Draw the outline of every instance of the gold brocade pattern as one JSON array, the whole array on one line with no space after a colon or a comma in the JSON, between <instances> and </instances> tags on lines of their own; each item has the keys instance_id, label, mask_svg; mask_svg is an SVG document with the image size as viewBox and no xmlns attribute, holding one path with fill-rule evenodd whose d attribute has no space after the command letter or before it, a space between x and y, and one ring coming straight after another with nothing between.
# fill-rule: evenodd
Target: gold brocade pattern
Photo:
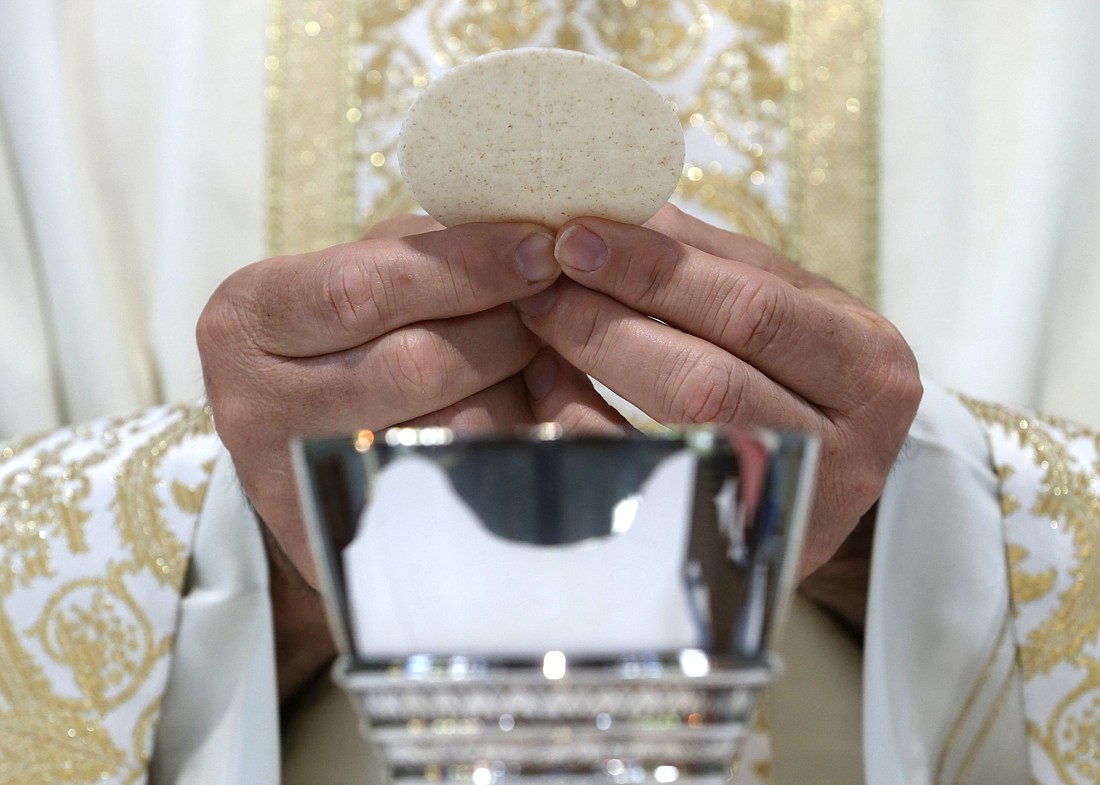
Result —
<instances>
[{"instance_id":1,"label":"gold brocade pattern","mask_svg":"<svg viewBox=\"0 0 1100 785\"><path fill-rule=\"evenodd\" d=\"M24 439L0 449L0 663L0 784L10 785L94 782L129 783L144 781L168 666L168 660L192 531L213 466L211 460L217 448L209 412L202 406L175 406Z\"/></svg>"},{"instance_id":2,"label":"gold brocade pattern","mask_svg":"<svg viewBox=\"0 0 1100 785\"><path fill-rule=\"evenodd\" d=\"M790 154L791 219L784 250L792 258L873 306L877 303L878 213L878 21L881 9L878 0L792 0L789 35L793 66L788 82L792 147Z\"/></svg>"},{"instance_id":3,"label":"gold brocade pattern","mask_svg":"<svg viewBox=\"0 0 1100 785\"><path fill-rule=\"evenodd\" d=\"M1031 742L1030 755L1036 783L1094 783L1100 780L1100 435L1068 422L1019 415L1000 407L963 398L964 403L988 426L993 456L1002 482L1002 494L1016 499L1005 519L1005 537L1019 666L1024 680L1024 702Z\"/></svg>"},{"instance_id":4,"label":"gold brocade pattern","mask_svg":"<svg viewBox=\"0 0 1100 785\"><path fill-rule=\"evenodd\" d=\"M268 107L267 245L272 254L295 253L352 239L356 236L353 128L358 120L358 101L352 90L353 73L348 71L352 32L351 0L272 0L271 20L266 32L271 49L264 63L270 77L266 92Z\"/></svg>"},{"instance_id":5,"label":"gold brocade pattern","mask_svg":"<svg viewBox=\"0 0 1100 785\"><path fill-rule=\"evenodd\" d=\"M349 240L380 220L418 207L401 180L396 160L396 140L401 121L418 92L444 70L487 52L523 46L553 46L582 50L619 63L646 77L674 103L685 130L689 156L674 201L708 221L756 236L873 304L876 297L876 30L878 11L876 0L646 0L362 0L274 0L267 66L270 72L269 246L272 253L296 252Z\"/></svg>"}]
</instances>

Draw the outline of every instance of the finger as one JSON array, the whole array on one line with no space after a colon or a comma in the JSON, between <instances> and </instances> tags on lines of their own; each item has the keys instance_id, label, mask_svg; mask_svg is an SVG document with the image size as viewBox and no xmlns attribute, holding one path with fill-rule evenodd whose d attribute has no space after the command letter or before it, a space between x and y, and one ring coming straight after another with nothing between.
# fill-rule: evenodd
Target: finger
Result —
<instances>
[{"instance_id":1,"label":"finger","mask_svg":"<svg viewBox=\"0 0 1100 785\"><path fill-rule=\"evenodd\" d=\"M720 258L734 259L770 273L800 288L809 289L836 288L823 279L798 266L767 244L748 236L716 227L689 214L670 204L666 204L655 216L645 223L645 227L658 232L676 241Z\"/></svg>"},{"instance_id":2,"label":"finger","mask_svg":"<svg viewBox=\"0 0 1100 785\"><path fill-rule=\"evenodd\" d=\"M484 434L507 433L511 427L523 425L534 425L536 420L528 400L527 391L520 374L516 374L484 390L479 391L464 399L439 410L403 423L407 427L447 427L459 433L477 435Z\"/></svg>"},{"instance_id":3,"label":"finger","mask_svg":"<svg viewBox=\"0 0 1100 785\"><path fill-rule=\"evenodd\" d=\"M562 356L565 361L593 377L662 424L695 424L710 423L755 425L819 431L824 427L821 416L807 403L731 353L703 339L683 333L672 326L647 317L613 299L562 278L548 291L516 304L523 314L523 323Z\"/></svg>"},{"instance_id":4,"label":"finger","mask_svg":"<svg viewBox=\"0 0 1100 785\"><path fill-rule=\"evenodd\" d=\"M872 361L873 344L864 339L866 320L815 296L752 264L721 258L678 242L655 231L599 219L585 219L566 225L559 235L555 251L566 275L585 286L605 293L640 313L651 316L721 347L820 406L832 407L848 401L856 379L849 373Z\"/></svg>"},{"instance_id":5,"label":"finger","mask_svg":"<svg viewBox=\"0 0 1100 785\"><path fill-rule=\"evenodd\" d=\"M344 352L303 359L265 357L261 375L265 384L265 395L277 389L279 404L300 412L298 429L304 433L323 427L327 433L340 433L360 428L381 429L452 405L521 371L538 350L539 342L522 324L511 306L499 306L487 312L466 317L420 323L396 330L359 347Z\"/></svg>"},{"instance_id":6,"label":"finger","mask_svg":"<svg viewBox=\"0 0 1100 785\"><path fill-rule=\"evenodd\" d=\"M541 422L556 422L568 431L621 434L629 429L629 422L597 392L586 375L566 362L552 349L546 347L541 350L523 372L523 378L534 416Z\"/></svg>"},{"instance_id":7,"label":"finger","mask_svg":"<svg viewBox=\"0 0 1100 785\"><path fill-rule=\"evenodd\" d=\"M238 341L241 333L251 336L253 345L265 353L291 357L304 357L339 351L365 343L399 327L417 322L479 312L542 289L561 272L552 255L552 238L545 229L528 224L473 224L402 238L384 238L361 241L295 257L276 258L244 268L225 282L208 307L220 311L206 316L207 325L224 326L225 342Z\"/></svg>"}]
</instances>

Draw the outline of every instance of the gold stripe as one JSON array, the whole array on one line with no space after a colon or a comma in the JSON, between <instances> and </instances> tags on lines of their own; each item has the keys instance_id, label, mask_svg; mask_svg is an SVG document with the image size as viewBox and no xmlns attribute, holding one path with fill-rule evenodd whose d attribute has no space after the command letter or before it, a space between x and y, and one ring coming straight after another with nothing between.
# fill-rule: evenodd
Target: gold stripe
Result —
<instances>
[{"instance_id":1,"label":"gold stripe","mask_svg":"<svg viewBox=\"0 0 1100 785\"><path fill-rule=\"evenodd\" d=\"M996 640L989 654L981 672L955 719L949 732L943 749L938 759L934 783L942 783L947 760L951 755L960 738L964 724L991 675L999 655L1001 647L1010 628L1010 616L1006 614Z\"/></svg>"},{"instance_id":2,"label":"gold stripe","mask_svg":"<svg viewBox=\"0 0 1100 785\"><path fill-rule=\"evenodd\" d=\"M878 208L877 92L878 88L877 24L880 13L878 0L789 0L789 31L791 70L787 85L791 154L790 184L791 214L785 252L794 260L874 306L877 300Z\"/></svg>"},{"instance_id":3,"label":"gold stripe","mask_svg":"<svg viewBox=\"0 0 1100 785\"><path fill-rule=\"evenodd\" d=\"M787 37L789 56L789 66L785 96L788 124L788 162L789 166L788 185L790 212L782 251L793 261L803 264L805 237L804 215L805 189L809 173L801 163L805 160L802 149L806 133L805 96L803 75L805 71L804 55L806 11L804 0L789 0L787 22Z\"/></svg>"},{"instance_id":4,"label":"gold stripe","mask_svg":"<svg viewBox=\"0 0 1100 785\"><path fill-rule=\"evenodd\" d=\"M1014 659L1012 667L1006 675L999 689L993 705L990 711L970 745L954 781L954 785L959 785L965 781L968 776L981 745L990 732L1003 707L1013 682L1013 676L1017 673L1018 664Z\"/></svg>"},{"instance_id":5,"label":"gold stripe","mask_svg":"<svg viewBox=\"0 0 1100 785\"><path fill-rule=\"evenodd\" d=\"M877 299L877 40L878 0L786 0L791 63L786 92L790 151L789 183L790 213L783 249L793 259L873 305ZM355 134L360 103L353 71L361 0L273 0L268 33L272 48L265 64L269 71L268 247L271 254L292 253L354 238L358 233L355 169Z\"/></svg>"},{"instance_id":6,"label":"gold stripe","mask_svg":"<svg viewBox=\"0 0 1100 785\"><path fill-rule=\"evenodd\" d=\"M295 253L327 246L356 237L354 159L354 135L359 99L354 95L349 53L356 36L354 11L358 4L344 0L272 0L270 21L266 32L271 48L264 64L270 76L266 92L268 103L268 203L267 244L270 255Z\"/></svg>"}]
</instances>

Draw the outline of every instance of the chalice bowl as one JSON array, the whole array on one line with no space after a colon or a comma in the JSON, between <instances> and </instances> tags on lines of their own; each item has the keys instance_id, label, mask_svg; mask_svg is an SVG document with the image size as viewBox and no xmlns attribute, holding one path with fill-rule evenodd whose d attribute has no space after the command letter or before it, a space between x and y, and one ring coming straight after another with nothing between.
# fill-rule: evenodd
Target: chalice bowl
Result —
<instances>
[{"instance_id":1,"label":"chalice bowl","mask_svg":"<svg viewBox=\"0 0 1100 785\"><path fill-rule=\"evenodd\" d=\"M395 783L622 785L637 783L724 783L753 720L761 690L779 671L773 643L789 597L811 492L817 442L803 434L703 428L621 436L571 434L549 424L503 436L467 437L443 428L368 430L347 438L306 440L294 444L296 467L329 618L340 651L333 675L356 705L364 731L385 757Z\"/></svg>"}]
</instances>

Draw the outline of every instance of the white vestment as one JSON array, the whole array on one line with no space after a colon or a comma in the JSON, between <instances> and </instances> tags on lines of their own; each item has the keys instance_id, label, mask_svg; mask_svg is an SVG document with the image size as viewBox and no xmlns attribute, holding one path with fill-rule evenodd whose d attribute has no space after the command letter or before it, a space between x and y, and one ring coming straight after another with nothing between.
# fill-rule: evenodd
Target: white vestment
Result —
<instances>
[{"instance_id":1,"label":"white vestment","mask_svg":"<svg viewBox=\"0 0 1100 785\"><path fill-rule=\"evenodd\" d=\"M0 28L0 353L0 438L200 395L201 375L192 337L195 320L212 289L233 269L265 256L266 4L258 0L153 5L124 0L75 5L48 0L9 7ZM1084 0L1056 4L886 0L883 7L880 202L881 306L912 341L924 367L952 386L1100 424L1100 358L1091 350L1100 334L1091 304L1100 301L1099 151L1088 135L1100 119L1100 94L1084 80L1100 30L1100 5ZM1057 507L1063 482L1037 460L1029 486L1022 468L989 454L974 415L954 399L932 389L880 507L866 653L865 726L869 782L923 782L1019 765L1024 746L1037 782L1074 782L1083 775L1057 753L1075 730L1073 708L1096 697L1097 684L1071 674L1067 693L1052 686L1065 671L1096 659L1095 615L1073 591L1096 580L1074 543L1095 536L1096 525ZM278 747L264 564L246 505L226 474L227 460L213 438L188 444L179 467L180 494L160 499L185 554L195 531L190 589L183 599L157 741L160 782L272 781ZM88 463L79 441L91 434L123 465L130 465L109 424L68 437L65 456L42 453L36 440L4 459L0 503L11 521L33 487L33 460ZM29 596L62 597L89 563L58 556L39 567L34 559L5 555L6 580ZM1048 554L1005 526L1026 514L1065 536ZM986 412L995 449L1010 450L1037 432ZM72 518L42 506L71 530L114 514L105 490ZM140 766L141 735L118 728L119 781ZM1089 438L1067 428L1057 437L1078 463L1067 477L1087 477ZM131 705L96 688L149 735L156 717L152 702ZM37 612L63 607L39 601L5 629L33 638ZM1043 640L1059 638L1050 618L1083 631L1056 646L1061 661L1042 656ZM176 626L170 603L149 629L163 640ZM92 689L62 674L53 693L59 699ZM1031 743L1009 727L1035 705ZM212 662L204 630L232 630ZM27 643L27 655L67 667L45 644ZM134 563L154 577L160 566L135 545ZM167 652L152 647L148 673L167 668ZM128 422L135 450L148 448L146 432ZM199 494L201 467L211 460L209 487ZM237 541L228 561L218 538ZM1025 683L1019 689L1011 663L1018 659ZM997 497L997 482L1023 484Z\"/></svg>"}]
</instances>

